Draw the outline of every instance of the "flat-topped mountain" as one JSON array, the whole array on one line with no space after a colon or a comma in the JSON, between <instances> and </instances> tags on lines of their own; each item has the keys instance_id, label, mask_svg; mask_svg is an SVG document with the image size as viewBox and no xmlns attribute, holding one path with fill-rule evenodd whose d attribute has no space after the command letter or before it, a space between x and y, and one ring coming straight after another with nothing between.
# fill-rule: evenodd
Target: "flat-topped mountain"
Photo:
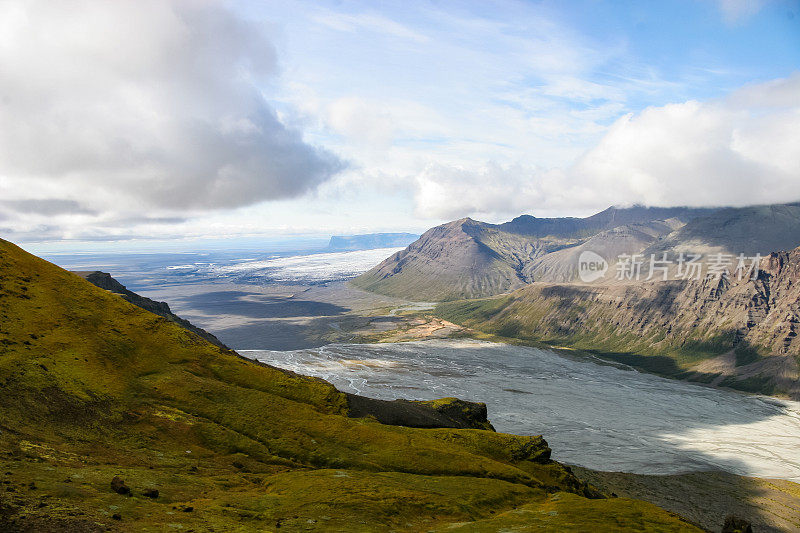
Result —
<instances>
[{"instance_id":1,"label":"flat-topped mountain","mask_svg":"<svg viewBox=\"0 0 800 533\"><path fill-rule=\"evenodd\" d=\"M357 401L325 382L250 361L77 276L0 239L0 381L4 398L0 405L0 468L4 489L0 494L0 531L94 531L193 530L448 531L456 527L494 531L528 526L532 516L545 529L699 531L693 526L649 503L623 498L606 499L550 457L550 449L541 437L522 437L490 431L483 406L447 399L431 403ZM388 425L410 421L427 429Z\"/></svg>"},{"instance_id":2,"label":"flat-topped mountain","mask_svg":"<svg viewBox=\"0 0 800 533\"><path fill-rule=\"evenodd\" d=\"M606 230L628 225L648 223L652 221L673 219L685 223L695 218L715 213L716 209L712 208L700 208L678 207L665 208L634 205L630 207L610 207L605 210L585 218L564 217L560 218L537 218L530 215L522 215L498 226L503 231L535 237L587 238Z\"/></svg>"},{"instance_id":3,"label":"flat-topped mountain","mask_svg":"<svg viewBox=\"0 0 800 533\"><path fill-rule=\"evenodd\" d=\"M800 244L800 203L785 204L721 209L709 215L695 218L646 250L645 254L667 251L675 253L683 251L700 253L757 254L765 255L782 250L791 250Z\"/></svg>"},{"instance_id":4,"label":"flat-topped mountain","mask_svg":"<svg viewBox=\"0 0 800 533\"><path fill-rule=\"evenodd\" d=\"M350 251L370 249L383 248L406 246L418 238L419 234L403 233L374 233L370 234L331 236L328 246L328 249L332 251Z\"/></svg>"}]
</instances>

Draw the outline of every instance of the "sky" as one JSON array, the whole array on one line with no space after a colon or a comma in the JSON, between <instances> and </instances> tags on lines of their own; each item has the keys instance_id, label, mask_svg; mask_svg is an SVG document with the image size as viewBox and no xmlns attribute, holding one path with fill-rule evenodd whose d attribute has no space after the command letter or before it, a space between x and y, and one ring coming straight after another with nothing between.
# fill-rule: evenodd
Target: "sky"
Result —
<instances>
[{"instance_id":1,"label":"sky","mask_svg":"<svg viewBox=\"0 0 800 533\"><path fill-rule=\"evenodd\" d=\"M148 243L246 241L389 231L419 231L464 216L497 223L524 213L540 216L586 216L612 205L738 205L800 201L800 0L552 1L371 2L337 1L72 0L57 3L34 0L0 0L0 237L22 243L58 243L70 249L92 246L136 247Z\"/></svg>"}]
</instances>

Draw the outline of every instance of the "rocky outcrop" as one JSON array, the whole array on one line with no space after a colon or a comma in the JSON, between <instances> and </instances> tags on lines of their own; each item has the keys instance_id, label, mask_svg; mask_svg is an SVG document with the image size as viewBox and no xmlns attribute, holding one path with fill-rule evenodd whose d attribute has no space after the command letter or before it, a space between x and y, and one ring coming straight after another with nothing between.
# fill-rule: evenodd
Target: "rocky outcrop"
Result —
<instances>
[{"instance_id":1,"label":"rocky outcrop","mask_svg":"<svg viewBox=\"0 0 800 533\"><path fill-rule=\"evenodd\" d=\"M355 418L371 417L383 424L422 428L484 429L494 431L494 427L488 422L486 405L482 403L469 402L454 398L447 398L431 401L415 401L399 399L391 401L374 399L347 393L348 411L348 416Z\"/></svg>"},{"instance_id":2,"label":"rocky outcrop","mask_svg":"<svg viewBox=\"0 0 800 533\"><path fill-rule=\"evenodd\" d=\"M74 273L80 276L96 286L109 291L121 297L130 303L173 322L194 333L206 340L222 348L230 349L212 334L192 324L188 321L172 313L169 306L166 302L159 302L139 295L129 290L109 274L101 271L75 271Z\"/></svg>"}]
</instances>

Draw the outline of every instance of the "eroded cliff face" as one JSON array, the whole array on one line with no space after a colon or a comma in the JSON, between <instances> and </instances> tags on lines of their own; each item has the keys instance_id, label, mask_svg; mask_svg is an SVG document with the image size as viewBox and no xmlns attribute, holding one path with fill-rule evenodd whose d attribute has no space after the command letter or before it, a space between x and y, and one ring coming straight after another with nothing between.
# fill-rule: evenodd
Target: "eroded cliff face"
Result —
<instances>
[{"instance_id":1,"label":"eroded cliff face","mask_svg":"<svg viewBox=\"0 0 800 533\"><path fill-rule=\"evenodd\" d=\"M685 280L608 285L534 284L505 297L469 302L458 302L440 305L439 312L446 319L502 336L533 340L600 352L605 357L667 375L757 392L786 395L800 399L798 363L800 348L797 333L800 322L800 248L790 252L773 253L763 259L758 280L719 279Z\"/></svg>"}]
</instances>

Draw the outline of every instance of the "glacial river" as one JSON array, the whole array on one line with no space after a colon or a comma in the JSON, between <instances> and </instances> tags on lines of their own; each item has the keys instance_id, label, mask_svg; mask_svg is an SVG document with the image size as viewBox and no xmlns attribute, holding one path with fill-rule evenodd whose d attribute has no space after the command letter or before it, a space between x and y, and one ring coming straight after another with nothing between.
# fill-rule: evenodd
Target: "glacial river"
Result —
<instances>
[{"instance_id":1,"label":"glacial river","mask_svg":"<svg viewBox=\"0 0 800 533\"><path fill-rule=\"evenodd\" d=\"M600 470L660 474L719 469L741 475L789 479L800 483L800 403L723 391L560 355L545 350L470 340L435 340L420 342L362 345L330 345L314 349L290 351L241 351L243 355L296 372L325 378L341 390L383 399L431 399L451 396L487 403L490 420L499 432L545 436L556 460Z\"/></svg>"}]
</instances>

